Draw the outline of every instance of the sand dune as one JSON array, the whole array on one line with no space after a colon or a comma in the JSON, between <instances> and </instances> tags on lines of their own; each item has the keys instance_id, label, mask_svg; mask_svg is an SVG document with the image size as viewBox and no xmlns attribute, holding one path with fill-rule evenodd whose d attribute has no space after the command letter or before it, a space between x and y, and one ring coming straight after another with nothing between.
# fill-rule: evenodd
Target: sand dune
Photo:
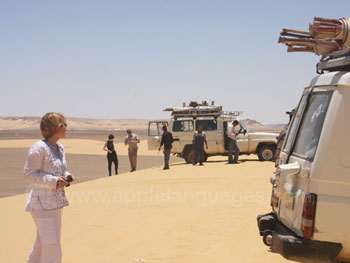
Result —
<instances>
[{"instance_id":1,"label":"sand dune","mask_svg":"<svg viewBox=\"0 0 350 263\"><path fill-rule=\"evenodd\" d=\"M74 185L66 190L71 205L64 209L62 239L64 263L99 263L132 262L142 258L148 263L209 263L218 262L227 263L238 262L281 263L289 262L278 255L268 252L268 248L261 241L256 224L256 214L270 212L269 202L271 187L269 179L275 169L272 162L258 162L254 157L242 157L244 161L238 165L227 165L225 157L214 157L202 167L180 163L172 165L170 170L164 172L160 166L114 177L100 179ZM0 208L3 212L0 222L1 231L0 246L1 262L12 263L25 262L35 238L35 227L30 215L24 211L26 195L20 195L0 199ZM88 152L79 141L65 140L66 149L82 154ZM94 144L90 143L88 151L92 151ZM101 145L95 145L97 152ZM31 144L29 141L19 143Z\"/></svg>"}]
</instances>

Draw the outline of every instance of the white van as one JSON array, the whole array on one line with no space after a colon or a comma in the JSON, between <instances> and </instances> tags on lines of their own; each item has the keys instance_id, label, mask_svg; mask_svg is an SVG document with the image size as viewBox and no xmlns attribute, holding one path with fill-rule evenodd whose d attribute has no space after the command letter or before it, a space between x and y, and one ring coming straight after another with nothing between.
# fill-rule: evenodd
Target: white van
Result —
<instances>
[{"instance_id":1,"label":"white van","mask_svg":"<svg viewBox=\"0 0 350 263\"><path fill-rule=\"evenodd\" d=\"M258 225L265 244L271 247L271 250L280 254L287 259L302 262L350 262L350 119L350 55L350 48L340 53L340 56L332 56L318 64L318 71L330 71L314 78L304 91L301 98L292 121L280 155L280 160L275 175L270 179L273 186L271 201L272 213L258 216Z\"/></svg>"}]
</instances>

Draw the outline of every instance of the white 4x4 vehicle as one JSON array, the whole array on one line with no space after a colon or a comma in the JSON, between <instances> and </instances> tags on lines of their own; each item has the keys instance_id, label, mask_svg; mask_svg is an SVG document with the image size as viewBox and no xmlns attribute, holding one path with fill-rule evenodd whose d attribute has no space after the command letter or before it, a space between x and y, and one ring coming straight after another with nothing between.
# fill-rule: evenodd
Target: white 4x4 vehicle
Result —
<instances>
[{"instance_id":1,"label":"white 4x4 vehicle","mask_svg":"<svg viewBox=\"0 0 350 263\"><path fill-rule=\"evenodd\" d=\"M195 130L201 125L206 134L208 145L208 149L205 150L205 161L209 156L222 155L228 155L228 139L226 132L228 123L236 119L240 122L236 127L237 133L237 142L240 149L240 154L257 154L260 161L271 161L273 158L277 142L276 138L279 134L270 133L251 132L242 120L237 119L239 112L223 112L221 106L208 105L206 102L199 104L191 102L190 106L178 108L169 108L164 111L172 111L172 118L168 121L153 121L149 122L148 137L148 150L158 150L162 134L162 128L164 125L168 126L168 131L172 132L174 140L173 146L171 153L183 158L188 163L193 163L194 157L193 146L192 141Z\"/></svg>"},{"instance_id":2,"label":"white 4x4 vehicle","mask_svg":"<svg viewBox=\"0 0 350 263\"><path fill-rule=\"evenodd\" d=\"M271 179L273 186L271 201L272 212L265 215L258 216L258 225L265 244L271 247L272 251L276 252L288 259L300 262L350 262L350 134L350 48L344 48L324 56L318 66L318 71L330 71L314 78L309 85L305 88L288 131L280 156L280 161L275 174ZM338 27L339 31L346 29L349 37L350 29L350 23L341 19ZM313 40L312 44L321 43L317 50L327 49L322 44L333 44L330 36L327 41ZM332 29L326 30L329 24L338 22L327 18L325 26L321 20L322 32L331 32ZM312 36L302 36L303 43ZM310 25L310 31L315 29L316 25ZM342 46L337 42L336 47Z\"/></svg>"}]
</instances>

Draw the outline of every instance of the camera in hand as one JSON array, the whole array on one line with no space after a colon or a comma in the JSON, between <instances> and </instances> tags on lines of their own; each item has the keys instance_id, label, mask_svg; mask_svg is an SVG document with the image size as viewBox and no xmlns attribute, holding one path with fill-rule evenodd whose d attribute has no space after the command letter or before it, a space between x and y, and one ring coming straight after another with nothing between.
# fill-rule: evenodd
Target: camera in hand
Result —
<instances>
[{"instance_id":1,"label":"camera in hand","mask_svg":"<svg viewBox=\"0 0 350 263\"><path fill-rule=\"evenodd\" d=\"M71 175L67 175L66 178L66 180L68 183L67 187L70 186L70 182L72 182L73 178Z\"/></svg>"}]
</instances>

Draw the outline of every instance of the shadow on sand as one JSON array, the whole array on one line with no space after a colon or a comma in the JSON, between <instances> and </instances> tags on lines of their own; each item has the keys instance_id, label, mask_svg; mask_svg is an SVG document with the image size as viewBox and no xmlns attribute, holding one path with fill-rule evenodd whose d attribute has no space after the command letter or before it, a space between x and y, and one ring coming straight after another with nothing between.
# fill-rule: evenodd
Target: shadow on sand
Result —
<instances>
[{"instance_id":1,"label":"shadow on sand","mask_svg":"<svg viewBox=\"0 0 350 263\"><path fill-rule=\"evenodd\" d=\"M246 162L261 162L260 160L256 159L239 159L238 164ZM208 160L203 163L226 163L227 165L229 164L227 160ZM191 165L191 163L181 162L177 163L170 164L170 166L176 166Z\"/></svg>"}]
</instances>

